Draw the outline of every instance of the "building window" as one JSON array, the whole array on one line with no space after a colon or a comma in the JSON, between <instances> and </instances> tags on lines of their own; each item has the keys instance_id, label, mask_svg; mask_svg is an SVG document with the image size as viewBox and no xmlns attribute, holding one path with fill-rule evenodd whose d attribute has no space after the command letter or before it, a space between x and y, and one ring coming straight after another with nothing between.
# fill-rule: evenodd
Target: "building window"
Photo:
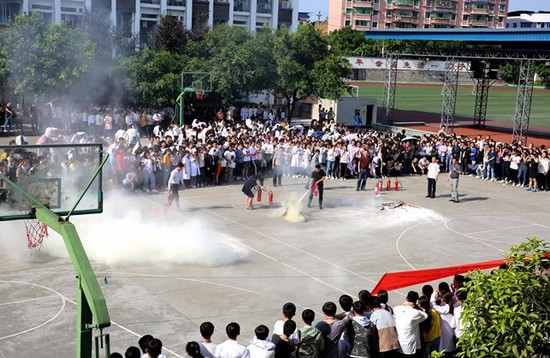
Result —
<instances>
[{"instance_id":1,"label":"building window","mask_svg":"<svg viewBox=\"0 0 550 358\"><path fill-rule=\"evenodd\" d=\"M513 26L513 28L517 28L517 23L514 23Z\"/></svg>"},{"instance_id":2,"label":"building window","mask_svg":"<svg viewBox=\"0 0 550 358\"><path fill-rule=\"evenodd\" d=\"M372 28L378 28L378 22L373 22L372 24Z\"/></svg>"},{"instance_id":3,"label":"building window","mask_svg":"<svg viewBox=\"0 0 550 358\"><path fill-rule=\"evenodd\" d=\"M369 21L361 20L356 20L355 22L355 26L358 27L368 27L369 25Z\"/></svg>"},{"instance_id":4,"label":"building window","mask_svg":"<svg viewBox=\"0 0 550 358\"><path fill-rule=\"evenodd\" d=\"M18 15L21 13L21 6L19 3L11 2L0 2L0 25L5 26L8 24L9 20Z\"/></svg>"},{"instance_id":5,"label":"building window","mask_svg":"<svg viewBox=\"0 0 550 358\"><path fill-rule=\"evenodd\" d=\"M181 7L185 6L184 0L168 0L167 3L168 6L176 6Z\"/></svg>"},{"instance_id":6,"label":"building window","mask_svg":"<svg viewBox=\"0 0 550 358\"><path fill-rule=\"evenodd\" d=\"M243 12L250 12L250 1L248 0L235 0L234 3L234 11Z\"/></svg>"},{"instance_id":7,"label":"building window","mask_svg":"<svg viewBox=\"0 0 550 358\"><path fill-rule=\"evenodd\" d=\"M356 14L366 15L370 15L371 14L371 10L370 8L366 8L358 7L360 8L355 8L356 12Z\"/></svg>"},{"instance_id":8,"label":"building window","mask_svg":"<svg viewBox=\"0 0 550 358\"><path fill-rule=\"evenodd\" d=\"M347 27L351 26L351 21L350 20L346 20L345 23L345 27Z\"/></svg>"},{"instance_id":9,"label":"building window","mask_svg":"<svg viewBox=\"0 0 550 358\"><path fill-rule=\"evenodd\" d=\"M81 23L82 17L81 15L75 14L63 14L62 12L61 17L61 21L67 24L71 27L76 27Z\"/></svg>"},{"instance_id":10,"label":"building window","mask_svg":"<svg viewBox=\"0 0 550 358\"><path fill-rule=\"evenodd\" d=\"M270 0L258 0L257 5L257 12L260 13L265 13L270 14L272 11L272 1Z\"/></svg>"},{"instance_id":11,"label":"building window","mask_svg":"<svg viewBox=\"0 0 550 358\"><path fill-rule=\"evenodd\" d=\"M521 28L530 28L533 26L531 26L532 24L528 22L523 22L519 25L521 25Z\"/></svg>"}]
</instances>

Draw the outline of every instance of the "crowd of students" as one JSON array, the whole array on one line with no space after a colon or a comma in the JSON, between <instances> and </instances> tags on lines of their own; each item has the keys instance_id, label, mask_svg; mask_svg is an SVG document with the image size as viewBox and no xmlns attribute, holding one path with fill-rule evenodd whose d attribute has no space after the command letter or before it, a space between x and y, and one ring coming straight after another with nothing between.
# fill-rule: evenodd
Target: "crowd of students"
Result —
<instances>
[{"instance_id":1,"label":"crowd of students","mask_svg":"<svg viewBox=\"0 0 550 358\"><path fill-rule=\"evenodd\" d=\"M79 143L104 141L112 157L104 174L112 187L124 187L133 191L154 192L167 188L169 176L179 162L183 163L184 188L204 187L248 179L259 172L273 176L273 185L282 184L281 177L307 177L318 163L326 173L327 179L342 180L359 178L362 182L358 187L363 188L365 178L376 177L425 174L432 157L436 157L443 173L447 171L453 158L462 166L463 172L479 178L526 189L533 192L548 190L550 185L548 178L549 160L546 146L522 145L518 143L498 143L489 136L472 138L442 131L436 134L426 134L416 137L406 137L405 132L389 133L349 127L327 118L323 121L312 120L307 128L301 125L290 125L283 116L264 107L243 109L239 111L234 107L220 109L210 121L193 120L191 124L180 126L169 122L169 113L150 110L133 110L98 108L82 112L72 111L70 117L78 129L71 131L71 136L59 136L55 130L46 131L39 141L40 145L66 142Z\"/></svg>"},{"instance_id":2,"label":"crowd of students","mask_svg":"<svg viewBox=\"0 0 550 358\"><path fill-rule=\"evenodd\" d=\"M212 342L215 326L210 322L205 322L200 325L200 339L187 343L186 348L187 355L192 358L345 358L404 357L427 358L434 352L442 352L445 357L454 357L457 352L457 342L465 330L461 317L462 310L461 303L466 297L466 292L463 288L464 276L456 275L451 286L446 282L441 282L435 292L431 285L423 286L421 295L414 291L408 293L402 305L391 308L388 304L388 292L383 290L374 295L365 289L358 292L358 299L354 301L348 294L339 297L339 309L335 302L326 302L322 307L322 317L316 319L316 313L311 309L306 309L301 312L300 319L296 319L296 306L290 302L284 304L282 308L282 318L276 321L271 330L265 325L258 325L251 340L243 345L244 340L239 340L240 332L240 325L233 321L225 327L226 340L220 343ZM133 346L128 348L125 354L126 358L140 357L147 358L168 357L162 354L162 341L147 334L138 341L140 348ZM111 357L123 357L118 353L113 353Z\"/></svg>"}]
</instances>

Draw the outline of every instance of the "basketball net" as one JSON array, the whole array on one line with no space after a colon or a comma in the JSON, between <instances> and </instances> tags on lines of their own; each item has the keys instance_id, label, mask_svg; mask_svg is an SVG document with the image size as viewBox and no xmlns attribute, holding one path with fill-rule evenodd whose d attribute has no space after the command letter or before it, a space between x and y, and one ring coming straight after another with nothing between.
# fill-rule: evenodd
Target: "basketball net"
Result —
<instances>
[{"instance_id":1,"label":"basketball net","mask_svg":"<svg viewBox=\"0 0 550 358\"><path fill-rule=\"evenodd\" d=\"M204 89L198 89L194 90L196 91L196 99L199 100L203 100L205 97L205 93Z\"/></svg>"},{"instance_id":2,"label":"basketball net","mask_svg":"<svg viewBox=\"0 0 550 358\"><path fill-rule=\"evenodd\" d=\"M25 230L26 228L27 244L28 249L34 249L37 251L39 251L42 245L43 240L49 236L48 231L48 226L36 219L31 219L27 220L24 220Z\"/></svg>"},{"instance_id":3,"label":"basketball net","mask_svg":"<svg viewBox=\"0 0 550 358\"><path fill-rule=\"evenodd\" d=\"M39 251L42 245L44 238L47 238L49 236L48 229L47 225L43 223L36 219L28 219L24 221L27 239L27 247L34 250ZM28 211L23 208L30 208L26 205L23 205L21 212L28 215L29 211Z\"/></svg>"}]
</instances>

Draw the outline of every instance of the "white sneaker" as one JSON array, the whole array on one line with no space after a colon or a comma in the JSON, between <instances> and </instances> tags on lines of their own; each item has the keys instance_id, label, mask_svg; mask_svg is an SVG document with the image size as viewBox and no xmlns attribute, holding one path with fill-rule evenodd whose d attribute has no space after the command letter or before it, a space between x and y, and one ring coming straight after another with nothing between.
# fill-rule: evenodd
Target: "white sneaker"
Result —
<instances>
[{"instance_id":1,"label":"white sneaker","mask_svg":"<svg viewBox=\"0 0 550 358\"><path fill-rule=\"evenodd\" d=\"M154 189L152 189L151 192L156 193L158 193L158 190Z\"/></svg>"},{"instance_id":2,"label":"white sneaker","mask_svg":"<svg viewBox=\"0 0 550 358\"><path fill-rule=\"evenodd\" d=\"M521 184L520 187L523 188L524 186L524 184Z\"/></svg>"}]
</instances>

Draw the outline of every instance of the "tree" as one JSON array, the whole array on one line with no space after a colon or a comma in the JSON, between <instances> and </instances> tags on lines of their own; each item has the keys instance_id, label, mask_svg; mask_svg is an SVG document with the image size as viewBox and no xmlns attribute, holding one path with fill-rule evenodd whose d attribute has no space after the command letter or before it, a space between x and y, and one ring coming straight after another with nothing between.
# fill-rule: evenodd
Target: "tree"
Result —
<instances>
[{"instance_id":1,"label":"tree","mask_svg":"<svg viewBox=\"0 0 550 358\"><path fill-rule=\"evenodd\" d=\"M149 49L144 49L138 55L130 57L124 60L122 66L129 73L129 77L126 83L126 89L137 94L136 103L161 107L174 105L176 99L180 92L180 77L187 59L184 55L164 51L156 52Z\"/></svg>"},{"instance_id":2,"label":"tree","mask_svg":"<svg viewBox=\"0 0 550 358\"><path fill-rule=\"evenodd\" d=\"M250 92L254 81L255 74L254 61L254 55L250 48L246 46L252 35L243 28L232 26L224 25L217 26L205 35L203 45L206 51L204 61L207 65L209 70L212 74L213 84L215 89L225 100L230 101L240 98Z\"/></svg>"},{"instance_id":3,"label":"tree","mask_svg":"<svg viewBox=\"0 0 550 358\"><path fill-rule=\"evenodd\" d=\"M116 66L116 56L127 56L135 53L137 42L137 38L131 35L130 23L124 24L119 30L115 29L107 13L103 10L99 10L92 12L86 12L83 17L78 29L84 32L89 40L93 44L95 51L90 69L81 79L78 84L78 88L75 92L86 101L92 103L119 103L127 95L123 89L123 84L126 78L127 74L121 71L122 68Z\"/></svg>"},{"instance_id":4,"label":"tree","mask_svg":"<svg viewBox=\"0 0 550 358\"><path fill-rule=\"evenodd\" d=\"M459 346L462 351L458 357L538 357L550 354L550 258L544 255L550 252L550 243L533 238L514 247L505 255L507 267L488 273L481 271L476 271L468 275L471 281L465 285L468 295L462 316L466 326L464 333L459 341Z\"/></svg>"},{"instance_id":5,"label":"tree","mask_svg":"<svg viewBox=\"0 0 550 358\"><path fill-rule=\"evenodd\" d=\"M326 36L319 32L310 24L299 25L297 32L289 33L285 27L280 28L275 35L275 42L273 55L277 73L272 86L275 92L280 94L286 98L289 108L289 118L290 120L297 101L302 100L310 96L315 96L336 99L341 96L345 89L343 78L348 76L350 72L349 65L338 53L332 53Z\"/></svg>"},{"instance_id":6,"label":"tree","mask_svg":"<svg viewBox=\"0 0 550 358\"><path fill-rule=\"evenodd\" d=\"M257 31L254 36L249 39L245 45L251 51L252 55L251 59L252 63L253 73L248 89L250 93L259 93L263 91L268 91L272 90L272 86L270 84L274 83L273 79L276 77L276 67L273 63L273 50L275 42L275 38L271 28L266 27L260 31Z\"/></svg>"},{"instance_id":7,"label":"tree","mask_svg":"<svg viewBox=\"0 0 550 358\"><path fill-rule=\"evenodd\" d=\"M20 15L10 22L6 32L2 52L7 54L7 65L10 75L10 84L16 93L40 95L47 95L49 99L60 96L72 90L75 83L81 76L89 70L94 53L94 48L83 32L76 29L70 28L66 23L46 25L41 18L39 13L33 13L29 16Z\"/></svg>"},{"instance_id":8,"label":"tree","mask_svg":"<svg viewBox=\"0 0 550 358\"><path fill-rule=\"evenodd\" d=\"M1 50L0 57L0 93L7 86L9 73L8 70L8 60L6 56L6 52L2 51ZM1 33L0 36L0 49L4 48L3 44L4 38Z\"/></svg>"},{"instance_id":9,"label":"tree","mask_svg":"<svg viewBox=\"0 0 550 358\"><path fill-rule=\"evenodd\" d=\"M159 22L154 27L149 36L149 42L148 40L149 47L155 51L165 51L177 53L183 53L187 42L190 37L190 32L185 31L183 22L176 17L171 15L162 16Z\"/></svg>"},{"instance_id":10,"label":"tree","mask_svg":"<svg viewBox=\"0 0 550 358\"><path fill-rule=\"evenodd\" d=\"M372 40L366 40L364 32L357 31L348 26L341 29L333 31L328 35L328 39L333 51L336 51L343 56L375 56L379 55L378 47L376 42Z\"/></svg>"}]
</instances>

